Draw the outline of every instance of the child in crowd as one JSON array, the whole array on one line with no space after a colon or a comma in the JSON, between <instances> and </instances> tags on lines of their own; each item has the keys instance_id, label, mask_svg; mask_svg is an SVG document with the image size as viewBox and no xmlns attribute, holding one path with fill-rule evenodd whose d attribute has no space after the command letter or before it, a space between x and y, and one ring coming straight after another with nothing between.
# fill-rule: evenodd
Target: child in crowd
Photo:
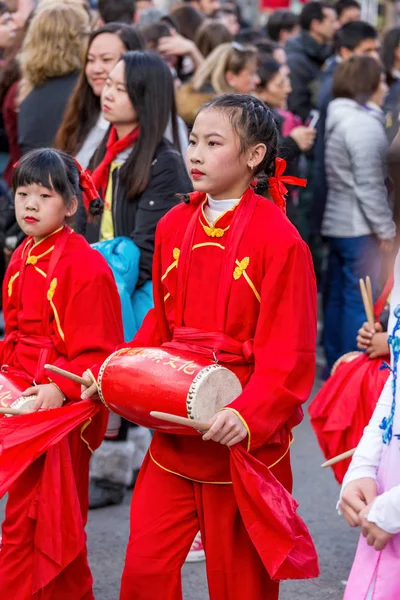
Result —
<instances>
[{"instance_id":1,"label":"child in crowd","mask_svg":"<svg viewBox=\"0 0 400 600\"><path fill-rule=\"evenodd\" d=\"M270 517L256 518L249 527L247 509L257 496L251 490L241 504L230 466L230 447L243 443L263 485L260 514L270 514L272 488L276 493L280 525L288 518L282 507L287 499L293 505L289 446L292 440L291 429L302 420L301 405L310 393L315 373L316 313L316 289L311 257L306 245L279 207L266 198L256 195L250 184L257 178L269 178L270 194L282 205L282 182L275 174L278 133L272 114L262 102L250 95L221 95L202 108L194 124L187 153L187 167L196 190L162 219L157 230L153 274L155 308L149 312L131 346L162 346L189 351L225 365L237 374L244 388L240 396L212 418L210 430L202 436L171 435L156 431L134 490L131 512L131 530L121 588L121 600L158 598L181 599L181 569L195 534L200 529L205 549L209 591L211 600L278 599L280 578L316 576L316 555L306 528L287 545L280 534L276 543L271 543L272 527ZM97 393L95 384L83 392L83 399ZM291 523L299 521L293 513Z\"/></svg>"},{"instance_id":2,"label":"child in crowd","mask_svg":"<svg viewBox=\"0 0 400 600\"><path fill-rule=\"evenodd\" d=\"M44 364L50 363L78 374L89 363L101 363L115 346L123 341L120 301L112 273L103 257L69 227L81 200L80 182L86 187L88 175L81 175L74 159L58 151L46 149L31 151L17 163L13 177L16 217L19 226L27 237L14 253L5 276L3 298L6 335L0 349L0 362L3 374L24 380L28 388L22 396L35 396L34 410L39 411L58 408L80 400L80 386L53 373L49 379ZM88 507L88 476L90 452L99 445L104 434L108 415L102 409L95 418L76 428L57 444L58 454L53 450L43 454L28 467L9 488L5 519L2 526L2 545L0 555L0 598L7 598L51 600L93 600L92 578L88 563L84 531ZM49 473L62 472L62 482L70 475L69 490L73 489L81 515L73 515L80 525L74 533L71 516L72 505L65 506L65 488L49 484Z\"/></svg>"}]
</instances>

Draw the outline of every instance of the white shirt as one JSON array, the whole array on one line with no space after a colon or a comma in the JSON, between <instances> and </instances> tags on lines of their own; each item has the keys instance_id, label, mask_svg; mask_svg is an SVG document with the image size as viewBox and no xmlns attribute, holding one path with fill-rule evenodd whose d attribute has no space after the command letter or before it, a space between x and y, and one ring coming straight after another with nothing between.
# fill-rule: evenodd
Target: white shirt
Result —
<instances>
[{"instance_id":1,"label":"white shirt","mask_svg":"<svg viewBox=\"0 0 400 600\"><path fill-rule=\"evenodd\" d=\"M217 218L223 213L231 209L238 203L240 199L234 199L214 200L209 194L207 197L207 202L204 207L204 213L206 217L210 224L214 224Z\"/></svg>"}]
</instances>

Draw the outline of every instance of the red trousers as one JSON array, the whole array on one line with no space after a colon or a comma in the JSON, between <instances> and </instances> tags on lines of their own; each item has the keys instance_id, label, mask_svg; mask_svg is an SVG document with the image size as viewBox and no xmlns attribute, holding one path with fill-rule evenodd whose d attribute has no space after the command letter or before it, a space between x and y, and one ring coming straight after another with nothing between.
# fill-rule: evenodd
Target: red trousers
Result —
<instances>
[{"instance_id":1,"label":"red trousers","mask_svg":"<svg viewBox=\"0 0 400 600\"><path fill-rule=\"evenodd\" d=\"M36 524L33 514L45 456L41 456L17 480L9 490L5 519L2 525L2 545L0 553L0 598L19 600L94 600L92 589L93 580L87 560L86 547L75 560L70 564L47 586L36 594L32 595L32 576L35 568L34 559L34 543ZM80 438L80 431L74 431L69 437L71 455L84 524L87 520L88 504L89 467L90 451Z\"/></svg>"},{"instance_id":2,"label":"red trousers","mask_svg":"<svg viewBox=\"0 0 400 600\"><path fill-rule=\"evenodd\" d=\"M120 600L182 600L181 569L196 534L200 529L206 556L206 566L210 600L278 600L279 584L270 579L249 537L241 518L231 485L204 484L191 481L165 471L153 463L148 454L143 464L133 495L131 509L131 529L121 587Z\"/></svg>"}]
</instances>

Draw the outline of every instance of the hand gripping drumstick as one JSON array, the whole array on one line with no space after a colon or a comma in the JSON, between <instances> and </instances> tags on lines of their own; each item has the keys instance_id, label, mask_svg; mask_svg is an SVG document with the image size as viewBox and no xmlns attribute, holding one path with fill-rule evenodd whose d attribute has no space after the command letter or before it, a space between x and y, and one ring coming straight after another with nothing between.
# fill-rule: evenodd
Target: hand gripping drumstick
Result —
<instances>
[{"instance_id":1,"label":"hand gripping drumstick","mask_svg":"<svg viewBox=\"0 0 400 600\"><path fill-rule=\"evenodd\" d=\"M57 374L86 387L90 387L93 382L89 382L85 379L70 372L60 368L53 365L46 364L44 367L46 370Z\"/></svg>"},{"instance_id":2,"label":"hand gripping drumstick","mask_svg":"<svg viewBox=\"0 0 400 600\"><path fill-rule=\"evenodd\" d=\"M360 288L364 306L367 318L368 324L374 332L375 330L374 326L375 324L374 314L373 311L373 307L370 303L369 293L368 293L366 284L363 279L360 279ZM371 293L372 295L372 288ZM370 282L369 285L370 287Z\"/></svg>"},{"instance_id":3,"label":"hand gripping drumstick","mask_svg":"<svg viewBox=\"0 0 400 600\"><path fill-rule=\"evenodd\" d=\"M356 448L353 449L345 452L325 462L320 467L325 468L331 466L340 462L345 459L350 458L354 455Z\"/></svg>"},{"instance_id":4,"label":"hand gripping drumstick","mask_svg":"<svg viewBox=\"0 0 400 600\"><path fill-rule=\"evenodd\" d=\"M187 418L172 414L161 412L155 411L151 411L149 416L165 421L186 426L199 430L206 431L210 429L211 425L207 423L192 419Z\"/></svg>"}]
</instances>

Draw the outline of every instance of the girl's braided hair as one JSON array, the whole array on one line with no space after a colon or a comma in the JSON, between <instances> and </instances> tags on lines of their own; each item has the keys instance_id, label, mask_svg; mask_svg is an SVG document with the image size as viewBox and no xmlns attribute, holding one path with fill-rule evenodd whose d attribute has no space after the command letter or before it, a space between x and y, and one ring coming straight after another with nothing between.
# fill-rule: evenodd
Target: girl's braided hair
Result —
<instances>
[{"instance_id":1,"label":"girl's braided hair","mask_svg":"<svg viewBox=\"0 0 400 600\"><path fill-rule=\"evenodd\" d=\"M275 163L278 151L278 131L272 113L262 101L251 95L239 94L225 94L214 99L203 106L200 110L215 109L226 111L232 125L240 140L240 152L245 153L249 147L262 143L266 145L267 151L263 160L254 171L254 175L257 179L257 191L265 191L268 187L268 178L275 175Z\"/></svg>"}]
</instances>

